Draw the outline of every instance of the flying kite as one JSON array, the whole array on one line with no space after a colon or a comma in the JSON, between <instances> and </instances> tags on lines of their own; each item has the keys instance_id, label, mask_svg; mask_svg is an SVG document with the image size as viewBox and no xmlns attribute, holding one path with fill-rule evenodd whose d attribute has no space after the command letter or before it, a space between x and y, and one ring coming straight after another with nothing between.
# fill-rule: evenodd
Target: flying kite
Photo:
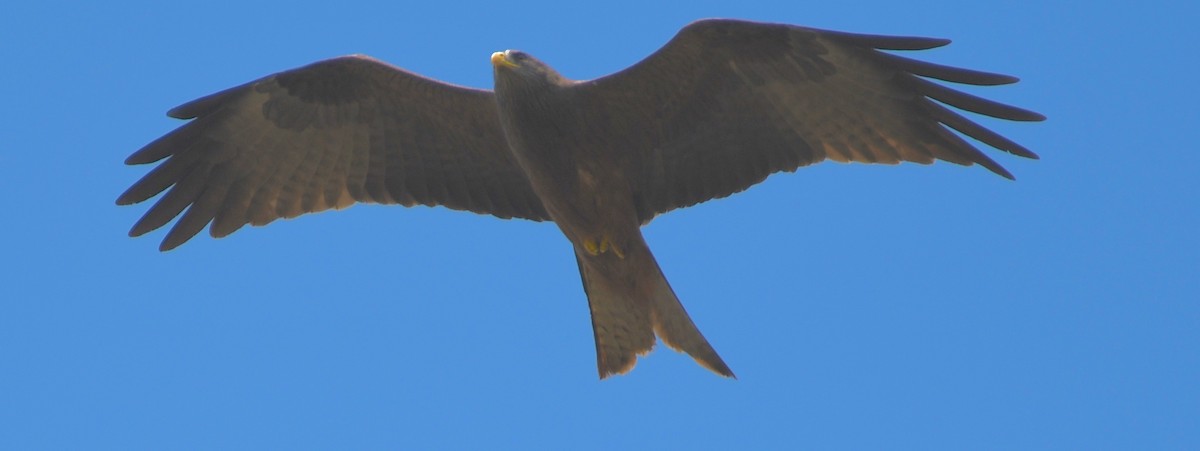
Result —
<instances>
[{"instance_id":1,"label":"flying kite","mask_svg":"<svg viewBox=\"0 0 1200 451\"><path fill-rule=\"evenodd\" d=\"M950 110L947 106L1001 119L1040 122L1042 115L950 89L928 79L973 85L999 85L1017 82L1017 78L911 60L885 51L924 50L949 44L942 39L854 34L778 24L712 19L690 23L657 52L625 70L587 82L568 79L527 53L514 50L493 53L494 91L466 88L428 79L363 55L340 57L275 74L177 106L167 115L190 121L129 156L127 165L161 162L117 199L120 206L142 202L166 191L131 229L130 236L141 236L179 217L160 246L163 251L178 247L208 225L212 237L223 237L248 224L260 226L282 218L365 203L441 206L500 217L555 222L573 246L590 309L600 377L628 372L658 339L722 376L734 375L693 323L666 280L639 229L659 214L742 191L774 174L826 160L890 164L941 160L963 165L978 164L1007 179L1013 175L950 129L994 148L1023 157L1038 158L1034 153Z\"/></svg>"}]
</instances>

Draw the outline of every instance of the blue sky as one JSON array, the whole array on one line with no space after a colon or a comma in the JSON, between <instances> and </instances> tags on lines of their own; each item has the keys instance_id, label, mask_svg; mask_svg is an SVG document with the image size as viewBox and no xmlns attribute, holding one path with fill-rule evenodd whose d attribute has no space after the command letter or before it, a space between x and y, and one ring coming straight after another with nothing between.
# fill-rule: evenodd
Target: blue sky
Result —
<instances>
[{"instance_id":1,"label":"blue sky","mask_svg":"<svg viewBox=\"0 0 1200 451\"><path fill-rule=\"evenodd\" d=\"M1194 3L962 2L763 2L746 0L663 7L649 2L506 2L364 3L122 2L86 5L42 1L8 5L0 18L0 96L0 186L7 195L0 240L0 448L173 449L703 448L934 449L1200 449L1200 259L1195 86L1198 7ZM1021 84L970 91L1045 113L1044 124L983 122L1043 155L1039 162L990 153L1018 177L1012 183L977 167L821 165L774 177L745 193L661 216L643 230L667 276L694 319L741 379L722 380L665 347L642 359L632 374L598 382L586 302L568 244L553 225L504 220L441 209L361 206L243 230L222 240L201 236L169 254L156 251L162 231L134 240L125 233L147 206L115 207L114 198L149 168L122 166L129 153L180 124L164 111L188 100L277 71L342 54L365 53L434 78L475 87L491 87L490 52L510 48L527 50L573 78L594 78L626 67L658 48L687 22L702 17L734 17L860 32L947 37L954 45L918 55L921 59L1020 76Z\"/></svg>"}]
</instances>

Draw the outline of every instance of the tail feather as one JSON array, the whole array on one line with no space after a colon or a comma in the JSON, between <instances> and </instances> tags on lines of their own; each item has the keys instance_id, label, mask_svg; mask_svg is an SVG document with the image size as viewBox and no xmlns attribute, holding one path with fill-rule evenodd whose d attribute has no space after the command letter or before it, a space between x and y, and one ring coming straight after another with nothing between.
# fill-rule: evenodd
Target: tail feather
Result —
<instances>
[{"instance_id":1,"label":"tail feather","mask_svg":"<svg viewBox=\"0 0 1200 451\"><path fill-rule=\"evenodd\" d=\"M726 377L737 378L695 325L656 264L655 269L661 282L653 299L655 303L653 309L654 331L670 349L688 354L701 365L709 370Z\"/></svg>"},{"instance_id":2,"label":"tail feather","mask_svg":"<svg viewBox=\"0 0 1200 451\"><path fill-rule=\"evenodd\" d=\"M634 368L637 356L649 353L655 344L652 315L648 305L623 294L616 283L610 280L602 273L588 266L577 253L576 257L585 291L588 297L597 354L597 364L601 379L613 374L623 374Z\"/></svg>"},{"instance_id":3,"label":"tail feather","mask_svg":"<svg viewBox=\"0 0 1200 451\"><path fill-rule=\"evenodd\" d=\"M626 373L636 364L637 356L650 352L654 345L656 334L668 347L688 354L704 367L723 376L734 377L732 372L696 327L673 291L644 242L638 242L638 249L627 249L624 259L611 254L603 254L590 260L577 252L577 261L590 307L597 351L597 360L600 377Z\"/></svg>"}]
</instances>

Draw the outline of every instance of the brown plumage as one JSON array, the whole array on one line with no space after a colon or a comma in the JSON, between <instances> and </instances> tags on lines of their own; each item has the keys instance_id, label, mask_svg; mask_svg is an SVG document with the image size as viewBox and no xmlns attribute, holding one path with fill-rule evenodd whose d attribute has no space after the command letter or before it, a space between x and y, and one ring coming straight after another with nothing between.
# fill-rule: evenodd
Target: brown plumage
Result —
<instances>
[{"instance_id":1,"label":"brown plumage","mask_svg":"<svg viewBox=\"0 0 1200 451\"><path fill-rule=\"evenodd\" d=\"M161 227L183 213L162 242L161 250L176 248L209 224L213 237L226 236L246 224L256 225L360 202L439 205L502 217L554 221L573 244L591 310L601 377L628 371L654 345L656 336L721 375L734 375L692 322L668 284L639 231L657 214L742 191L775 173L826 160L883 163L947 161L965 165L977 164L1010 179L1012 175L948 128L1008 153L1036 159L1032 152L950 110L948 106L1007 120L1038 121L1039 114L954 91L927 79L985 86L1012 83L1016 78L909 60L880 50L921 50L948 44L948 40L849 34L785 25L707 19L689 25L661 49L629 69L591 81L571 81L527 54L511 50L493 55L495 92L459 87L424 78L364 56L341 57L273 75L184 104L167 114L191 121L128 157L127 164L144 164L166 159L119 197L118 205L138 203L168 190L129 232L134 237Z\"/></svg>"}]
</instances>

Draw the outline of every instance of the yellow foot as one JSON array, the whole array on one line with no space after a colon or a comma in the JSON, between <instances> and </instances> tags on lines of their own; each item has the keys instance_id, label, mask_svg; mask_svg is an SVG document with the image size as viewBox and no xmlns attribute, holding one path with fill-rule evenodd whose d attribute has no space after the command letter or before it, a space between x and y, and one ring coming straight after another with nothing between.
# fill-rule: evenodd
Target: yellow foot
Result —
<instances>
[{"instance_id":1,"label":"yellow foot","mask_svg":"<svg viewBox=\"0 0 1200 451\"><path fill-rule=\"evenodd\" d=\"M606 237L605 237L598 241L590 238L584 239L583 244L586 251L591 255L595 256L609 251L610 250L619 258L623 259L625 256L624 252L615 245Z\"/></svg>"}]
</instances>

